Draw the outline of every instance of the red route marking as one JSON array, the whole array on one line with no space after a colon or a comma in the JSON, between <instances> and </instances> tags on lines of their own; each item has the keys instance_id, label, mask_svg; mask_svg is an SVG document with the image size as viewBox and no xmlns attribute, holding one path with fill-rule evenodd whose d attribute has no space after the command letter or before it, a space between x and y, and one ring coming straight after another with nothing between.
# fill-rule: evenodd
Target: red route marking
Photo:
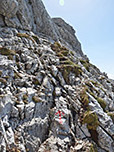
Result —
<instances>
[{"instance_id":1,"label":"red route marking","mask_svg":"<svg viewBox=\"0 0 114 152\"><path fill-rule=\"evenodd\" d=\"M62 124L61 115L61 114L64 115L64 113L59 110L58 111L58 112L54 114L57 115L59 114L59 119L61 124Z\"/></svg>"}]
</instances>

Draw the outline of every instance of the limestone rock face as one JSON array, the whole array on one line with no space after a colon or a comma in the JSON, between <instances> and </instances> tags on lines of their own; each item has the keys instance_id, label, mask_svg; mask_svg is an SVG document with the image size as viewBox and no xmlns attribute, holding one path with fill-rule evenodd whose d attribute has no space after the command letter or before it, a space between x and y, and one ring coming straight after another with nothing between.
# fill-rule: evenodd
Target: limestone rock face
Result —
<instances>
[{"instance_id":1,"label":"limestone rock face","mask_svg":"<svg viewBox=\"0 0 114 152\"><path fill-rule=\"evenodd\" d=\"M75 35L75 31L72 26L71 26L64 21L63 19L59 18L54 18L52 19L54 23L55 23L60 34L61 40L63 43L67 42L68 44L66 45L72 46L72 49L77 51L77 53L81 55L82 56L83 56L83 52L81 50L81 45L77 39Z\"/></svg>"},{"instance_id":2,"label":"limestone rock face","mask_svg":"<svg viewBox=\"0 0 114 152\"><path fill-rule=\"evenodd\" d=\"M59 18L51 19L46 10L41 0L2 0L0 4L0 82L0 152L92 152L98 151L99 152L114 152L114 81L108 78L106 74L102 73L95 65L91 64L87 58L83 54L80 47L80 44L76 38L74 29L63 20Z\"/></svg>"},{"instance_id":3,"label":"limestone rock face","mask_svg":"<svg viewBox=\"0 0 114 152\"><path fill-rule=\"evenodd\" d=\"M0 0L0 14L9 18L14 17L16 15L18 8L18 2L15 0Z\"/></svg>"},{"instance_id":4,"label":"limestone rock face","mask_svg":"<svg viewBox=\"0 0 114 152\"><path fill-rule=\"evenodd\" d=\"M58 41L62 41L61 42L69 47L74 50L77 51L78 55L83 56L84 58L84 56L81 50L81 45L77 39L75 35L75 32L73 28L69 25L62 19L59 18L55 19L51 19L51 18L47 12L41 0L18 0L5 0L3 1L1 0L0 7L1 8L0 11L0 25L3 26L7 26L25 30L30 30L36 33L37 34L41 34L41 33L50 39Z\"/></svg>"},{"instance_id":5,"label":"limestone rock face","mask_svg":"<svg viewBox=\"0 0 114 152\"><path fill-rule=\"evenodd\" d=\"M0 9L0 14L5 17L5 22L7 26L14 27L27 30L32 30L37 33L40 32L44 33L45 35L49 36L53 39L57 39L57 33L56 28L46 10L41 0L31 0L27 1L23 0L5 0L3 1L1 0L0 6L1 10Z\"/></svg>"}]
</instances>

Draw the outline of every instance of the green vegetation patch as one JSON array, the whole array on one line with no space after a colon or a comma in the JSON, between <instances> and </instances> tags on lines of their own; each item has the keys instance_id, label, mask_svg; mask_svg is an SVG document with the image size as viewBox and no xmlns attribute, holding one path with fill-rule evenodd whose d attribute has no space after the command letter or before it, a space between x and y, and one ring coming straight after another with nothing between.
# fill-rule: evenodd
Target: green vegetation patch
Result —
<instances>
[{"instance_id":1,"label":"green vegetation patch","mask_svg":"<svg viewBox=\"0 0 114 152\"><path fill-rule=\"evenodd\" d=\"M97 97L94 93L89 90L90 91L88 91L90 95L94 97L96 100L97 98Z\"/></svg>"},{"instance_id":2,"label":"green vegetation patch","mask_svg":"<svg viewBox=\"0 0 114 152\"><path fill-rule=\"evenodd\" d=\"M36 35L32 35L32 38L38 43L40 43L39 37Z\"/></svg>"},{"instance_id":3,"label":"green vegetation patch","mask_svg":"<svg viewBox=\"0 0 114 152\"><path fill-rule=\"evenodd\" d=\"M95 113L91 111L86 111L84 114L83 118L83 122L81 123L86 124L87 124L87 128L90 130L96 130L96 129L99 125L98 117L97 117L96 113Z\"/></svg>"},{"instance_id":4,"label":"green vegetation patch","mask_svg":"<svg viewBox=\"0 0 114 152\"><path fill-rule=\"evenodd\" d=\"M26 105L28 102L28 96L29 95L25 94L23 96L23 101Z\"/></svg>"},{"instance_id":5,"label":"green vegetation patch","mask_svg":"<svg viewBox=\"0 0 114 152\"><path fill-rule=\"evenodd\" d=\"M35 42L34 38L29 35L25 33L17 33L17 36L21 38L26 38L30 39L34 44Z\"/></svg>"},{"instance_id":6,"label":"green vegetation patch","mask_svg":"<svg viewBox=\"0 0 114 152\"><path fill-rule=\"evenodd\" d=\"M62 73L64 78L67 83L69 82L69 76L70 72L74 73L76 77L77 76L78 76L82 74L82 70L81 69L78 65L74 64L75 65L69 64L65 64L61 65L58 67Z\"/></svg>"},{"instance_id":7,"label":"green vegetation patch","mask_svg":"<svg viewBox=\"0 0 114 152\"><path fill-rule=\"evenodd\" d=\"M88 152L98 152L96 148L92 143Z\"/></svg>"},{"instance_id":8,"label":"green vegetation patch","mask_svg":"<svg viewBox=\"0 0 114 152\"><path fill-rule=\"evenodd\" d=\"M80 94L81 102L83 105L84 106L88 106L89 102L89 101L87 93L87 88L85 87L81 92Z\"/></svg>"},{"instance_id":9,"label":"green vegetation patch","mask_svg":"<svg viewBox=\"0 0 114 152\"><path fill-rule=\"evenodd\" d=\"M68 50L66 47L62 46L61 45L59 42L55 42L54 44L51 44L51 49L57 53L57 56L68 56L69 54L73 55L73 52Z\"/></svg>"},{"instance_id":10,"label":"green vegetation patch","mask_svg":"<svg viewBox=\"0 0 114 152\"><path fill-rule=\"evenodd\" d=\"M100 105L103 109L105 111L106 106L106 102L102 99L103 98L97 97L97 100Z\"/></svg>"},{"instance_id":11,"label":"green vegetation patch","mask_svg":"<svg viewBox=\"0 0 114 152\"><path fill-rule=\"evenodd\" d=\"M2 71L0 69L0 76L2 76Z\"/></svg>"},{"instance_id":12,"label":"green vegetation patch","mask_svg":"<svg viewBox=\"0 0 114 152\"><path fill-rule=\"evenodd\" d=\"M0 82L4 84L8 83L7 82L4 78L0 78Z\"/></svg>"},{"instance_id":13,"label":"green vegetation patch","mask_svg":"<svg viewBox=\"0 0 114 152\"><path fill-rule=\"evenodd\" d=\"M22 78L18 72L14 72L14 78L17 79Z\"/></svg>"},{"instance_id":14,"label":"green vegetation patch","mask_svg":"<svg viewBox=\"0 0 114 152\"><path fill-rule=\"evenodd\" d=\"M88 93L96 99L104 111L105 111L106 106L106 102L101 98L96 96L93 92L88 89Z\"/></svg>"},{"instance_id":15,"label":"green vegetation patch","mask_svg":"<svg viewBox=\"0 0 114 152\"><path fill-rule=\"evenodd\" d=\"M42 102L41 99L40 100L37 96L33 96L32 99L35 103Z\"/></svg>"},{"instance_id":16,"label":"green vegetation patch","mask_svg":"<svg viewBox=\"0 0 114 152\"><path fill-rule=\"evenodd\" d=\"M97 86L101 86L100 85L97 81L90 80L90 83L91 81L93 85L97 87Z\"/></svg>"},{"instance_id":17,"label":"green vegetation patch","mask_svg":"<svg viewBox=\"0 0 114 152\"><path fill-rule=\"evenodd\" d=\"M9 55L8 58L9 60L13 60L13 55Z\"/></svg>"},{"instance_id":18,"label":"green vegetation patch","mask_svg":"<svg viewBox=\"0 0 114 152\"><path fill-rule=\"evenodd\" d=\"M20 69L20 63L18 62L16 62L17 68Z\"/></svg>"},{"instance_id":19,"label":"green vegetation patch","mask_svg":"<svg viewBox=\"0 0 114 152\"><path fill-rule=\"evenodd\" d=\"M34 78L33 80L33 84L38 85L40 85L40 83L37 78Z\"/></svg>"},{"instance_id":20,"label":"green vegetation patch","mask_svg":"<svg viewBox=\"0 0 114 152\"><path fill-rule=\"evenodd\" d=\"M110 116L114 123L114 112L108 112L107 115Z\"/></svg>"},{"instance_id":21,"label":"green vegetation patch","mask_svg":"<svg viewBox=\"0 0 114 152\"><path fill-rule=\"evenodd\" d=\"M78 76L82 74L82 70L80 66L72 61L73 60L69 58L71 58L73 53L71 52L73 51L69 51L66 47L62 46L61 45L59 42L55 42L54 44L51 44L51 47L53 51L55 51L60 60L60 65L58 67L62 73L64 78L67 84L68 82L69 84L69 76L70 72L74 73L76 77L77 76Z\"/></svg>"},{"instance_id":22,"label":"green vegetation patch","mask_svg":"<svg viewBox=\"0 0 114 152\"><path fill-rule=\"evenodd\" d=\"M76 64L69 59L68 58L63 61L61 61L61 65L59 66L58 67L62 73L64 78L67 83L69 82L69 76L70 72L74 73L76 77L82 74L82 70L80 66L77 64Z\"/></svg>"},{"instance_id":23,"label":"green vegetation patch","mask_svg":"<svg viewBox=\"0 0 114 152\"><path fill-rule=\"evenodd\" d=\"M60 50L61 48L61 46L59 42L55 42L54 44L51 44L51 49L56 52Z\"/></svg>"},{"instance_id":24,"label":"green vegetation patch","mask_svg":"<svg viewBox=\"0 0 114 152\"><path fill-rule=\"evenodd\" d=\"M0 47L0 54L3 55L9 56L10 55L15 55L17 53L13 50L12 50L2 47Z\"/></svg>"},{"instance_id":25,"label":"green vegetation patch","mask_svg":"<svg viewBox=\"0 0 114 152\"><path fill-rule=\"evenodd\" d=\"M89 69L90 65L89 60L80 60L81 63L85 68L89 73Z\"/></svg>"}]
</instances>

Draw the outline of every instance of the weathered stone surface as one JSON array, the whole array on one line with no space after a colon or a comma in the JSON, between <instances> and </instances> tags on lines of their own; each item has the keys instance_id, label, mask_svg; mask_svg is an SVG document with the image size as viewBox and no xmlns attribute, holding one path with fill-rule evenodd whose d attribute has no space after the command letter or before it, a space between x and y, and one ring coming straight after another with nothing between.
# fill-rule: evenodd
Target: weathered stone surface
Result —
<instances>
[{"instance_id":1,"label":"weathered stone surface","mask_svg":"<svg viewBox=\"0 0 114 152\"><path fill-rule=\"evenodd\" d=\"M3 0L5 1L1 0L0 1L0 6L1 10L0 8L0 14L9 18L14 17L16 15L18 8L18 4L17 0Z\"/></svg>"},{"instance_id":2,"label":"weathered stone surface","mask_svg":"<svg viewBox=\"0 0 114 152\"><path fill-rule=\"evenodd\" d=\"M11 112L13 104L13 102L10 95L5 95L7 96L0 97L0 118L6 115L9 115Z\"/></svg>"},{"instance_id":3,"label":"weathered stone surface","mask_svg":"<svg viewBox=\"0 0 114 152\"><path fill-rule=\"evenodd\" d=\"M91 146L91 143L85 143L84 139L90 138L94 141L91 137L91 133L88 129L88 124L81 124L83 119L83 115L87 105L88 104L90 110L97 114L101 129L102 129L102 140L100 137L100 131L97 127L98 138L98 142L100 146L99 150L104 152L108 150L111 151L113 150L113 144L112 140L114 135L113 124L113 119L107 115L102 106L103 103L98 103L97 98L99 97L104 99L107 103L106 109L112 112L113 108L112 103L113 105L114 98L113 100L114 95L112 91L107 89L109 89L109 84L101 87L99 78L87 71L82 69L83 73L84 74L76 76L73 72L73 78L71 78L71 74L67 71L64 76L59 66L63 65L60 58L50 47L47 43L38 44L31 40L27 37L20 37L22 38L16 36L17 30L12 28L7 28L5 27L1 29L2 38L1 39L1 49L3 45L4 41L6 41L6 46L12 50L16 50L16 56L15 53L12 60L10 60L8 55L0 55L1 62L0 63L0 74L1 80L7 83L0 82L1 89L0 87L0 116L2 119L2 130L4 130L2 137L0 140L3 149L6 151L7 143L8 141L10 150L15 144L19 150L24 151L27 147L31 152L38 151L42 151L47 150L50 146L52 151L60 151L75 150L79 149L83 152L88 146L88 150ZM105 141L109 142L110 146L104 146L106 145L101 143ZM77 64L68 57L67 56L68 64L73 62ZM59 111L63 112L61 114L61 120L59 114L55 114ZM85 90L88 88L88 92L80 93L85 89ZM68 77L69 82L64 80L65 77ZM106 83L108 79L104 77L104 78ZM30 35L34 34L27 31ZM42 39L41 37L39 41L43 42ZM103 73L97 73L99 76ZM74 147L71 145L77 143ZM58 150L58 144L61 148ZM81 65L81 69L85 66ZM8 132L6 128L9 128L9 132ZM78 137L79 141L76 141ZM56 145L55 143L59 143ZM83 87L86 86L87 88ZM89 102L87 100L88 98Z\"/></svg>"},{"instance_id":4,"label":"weathered stone surface","mask_svg":"<svg viewBox=\"0 0 114 152\"><path fill-rule=\"evenodd\" d=\"M51 19L51 18L47 12L41 0L28 1L22 0L23 1L15 0L5 0L3 1L1 0L0 7L1 8L0 13L2 15L0 18L1 22L0 23L1 26L8 25L6 26L18 28L26 30L31 30L36 33L38 34L41 33L47 37L57 41L61 40L60 41L72 49L75 49L73 50L77 51L78 55L84 56L81 50L81 46L75 35L75 30L62 19L61 18L57 18ZM1 17L4 16L4 18Z\"/></svg>"},{"instance_id":5,"label":"weathered stone surface","mask_svg":"<svg viewBox=\"0 0 114 152\"><path fill-rule=\"evenodd\" d=\"M83 56L83 52L81 50L81 45L77 39L75 35L75 30L61 18L54 18L52 19L57 26L57 28L60 34L60 38L62 38L59 40L66 44L65 42L67 42L70 48L71 45L72 47L72 49L76 50L79 55L80 53L82 57Z\"/></svg>"},{"instance_id":6,"label":"weathered stone surface","mask_svg":"<svg viewBox=\"0 0 114 152\"><path fill-rule=\"evenodd\" d=\"M107 151L109 151L113 152L114 150L114 143L113 139L109 136L100 128L98 128L98 131L97 129L99 136L98 137L99 143L101 148Z\"/></svg>"},{"instance_id":7,"label":"weathered stone surface","mask_svg":"<svg viewBox=\"0 0 114 152\"><path fill-rule=\"evenodd\" d=\"M81 49L80 44L75 36L75 32L73 28L60 18L52 19L50 17L46 11L44 6L41 0L10 0L12 1L6 0L0 2L1 11L0 9L0 151L3 152L10 151L35 152L37 151L42 152L50 151L54 152L79 151L83 152L87 151L91 151L106 152L108 151L113 152L114 142L113 144L114 134L114 92L113 88L114 84L114 80L111 80L96 67L89 62L85 56L84 58ZM55 43L51 40L56 40L61 41Z\"/></svg>"}]
</instances>

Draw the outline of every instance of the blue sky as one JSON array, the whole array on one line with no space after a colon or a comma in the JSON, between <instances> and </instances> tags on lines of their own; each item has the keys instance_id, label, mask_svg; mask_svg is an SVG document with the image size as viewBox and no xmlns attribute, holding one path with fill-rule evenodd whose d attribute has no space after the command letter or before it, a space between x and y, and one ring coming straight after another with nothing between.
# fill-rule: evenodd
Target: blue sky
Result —
<instances>
[{"instance_id":1,"label":"blue sky","mask_svg":"<svg viewBox=\"0 0 114 152\"><path fill-rule=\"evenodd\" d=\"M43 1L47 10L51 17L61 17L68 23L73 26L76 31L76 35L81 43L83 52L88 56L91 62L100 68L102 72L104 72L108 73L109 77L110 77L114 78L114 0L44 0ZM62 1L64 1L64 5L62 6L63 2ZM60 1L61 1L61 5L60 6Z\"/></svg>"}]
</instances>

